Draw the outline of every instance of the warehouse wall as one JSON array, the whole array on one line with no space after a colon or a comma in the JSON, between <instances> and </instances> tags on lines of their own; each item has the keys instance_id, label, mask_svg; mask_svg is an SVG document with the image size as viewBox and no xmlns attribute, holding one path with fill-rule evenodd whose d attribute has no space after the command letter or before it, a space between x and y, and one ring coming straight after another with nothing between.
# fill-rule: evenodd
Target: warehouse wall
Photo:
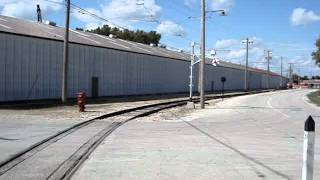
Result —
<instances>
[{"instance_id":1,"label":"warehouse wall","mask_svg":"<svg viewBox=\"0 0 320 180\"><path fill-rule=\"evenodd\" d=\"M107 96L130 95L162 93L187 92L189 83L189 62L165 58L103 48L74 44L70 44L69 65L69 75L68 80L69 86L68 97L75 97L76 93L83 89L90 97L92 91L92 77L98 78L98 90L99 96ZM62 61L63 43L56 41L0 33L0 101L8 101L38 99L58 99L61 95ZM225 85L225 89L243 89L243 84L244 72L241 70L229 68L206 65L206 90L221 90L221 85L220 78L224 75L227 79ZM266 76L251 71L250 76L250 88L255 89L266 88ZM279 76L272 79L272 87L278 87L280 80ZM196 91L198 77L195 76L195 89ZM199 73L195 68L195 75Z\"/></svg>"},{"instance_id":2,"label":"warehouse wall","mask_svg":"<svg viewBox=\"0 0 320 180\"><path fill-rule=\"evenodd\" d=\"M91 91L91 77L97 77L99 82L99 95L102 96L128 95L141 94L162 93L179 92L184 92L188 90L188 70L188 63L181 61L168 61L166 58L150 56L108 49L71 44L70 49L70 74L69 79L70 87L69 96L76 94L79 90L83 90L87 92Z\"/></svg>"},{"instance_id":3,"label":"warehouse wall","mask_svg":"<svg viewBox=\"0 0 320 180\"><path fill-rule=\"evenodd\" d=\"M30 38L4 34L0 34L0 101L24 100L27 99L58 98L60 94L61 76L62 43L59 43L52 41Z\"/></svg>"}]
</instances>

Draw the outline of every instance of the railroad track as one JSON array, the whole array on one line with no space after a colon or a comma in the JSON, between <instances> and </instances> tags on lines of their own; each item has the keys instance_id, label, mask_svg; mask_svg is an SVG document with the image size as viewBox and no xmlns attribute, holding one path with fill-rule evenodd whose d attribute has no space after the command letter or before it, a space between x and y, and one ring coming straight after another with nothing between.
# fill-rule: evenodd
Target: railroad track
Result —
<instances>
[{"instance_id":1,"label":"railroad track","mask_svg":"<svg viewBox=\"0 0 320 180\"><path fill-rule=\"evenodd\" d=\"M105 138L120 126L134 119L152 114L162 110L183 105L186 104L186 100L181 100L175 101L148 105L132 108L111 113L77 124L54 135L49 137L38 143L6 160L0 164L0 179L69 179L76 169Z\"/></svg>"},{"instance_id":2,"label":"railroad track","mask_svg":"<svg viewBox=\"0 0 320 180\"><path fill-rule=\"evenodd\" d=\"M131 108L103 115L99 117L79 123L39 142L6 160L0 164L0 180L5 179L33 179L45 179L52 180L69 179L77 169L87 158L91 153L105 138L122 125L137 118L146 116L160 111L166 109L184 105L186 104L188 100L177 100ZM226 97L250 94L248 93L235 93L223 95ZM210 96L206 98L211 99L222 96ZM199 101L197 98L193 101Z\"/></svg>"}]
</instances>

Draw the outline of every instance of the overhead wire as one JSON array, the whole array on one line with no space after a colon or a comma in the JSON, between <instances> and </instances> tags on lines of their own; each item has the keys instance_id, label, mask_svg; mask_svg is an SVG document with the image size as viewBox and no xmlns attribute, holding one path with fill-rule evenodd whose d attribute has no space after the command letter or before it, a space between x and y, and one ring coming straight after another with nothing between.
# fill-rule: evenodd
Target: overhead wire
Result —
<instances>
[{"instance_id":1,"label":"overhead wire","mask_svg":"<svg viewBox=\"0 0 320 180\"><path fill-rule=\"evenodd\" d=\"M74 3L70 3L70 8L72 8L76 10L78 10L79 13L85 14L97 19L101 21L107 22L108 23L112 25L121 29L128 29L128 28L117 24L103 17L96 15L96 14L89 11L85 9ZM51 0L42 0L44 1L52 3L61 5L66 6L66 3L62 2L55 1ZM40 1L38 0L33 0L36 1Z\"/></svg>"},{"instance_id":2,"label":"overhead wire","mask_svg":"<svg viewBox=\"0 0 320 180\"><path fill-rule=\"evenodd\" d=\"M85 9L74 3L70 3L70 8L71 8L78 11L78 13L86 14L87 15L97 19L101 21L107 22L107 23L112 25L121 29L128 29L128 27L122 26L115 23L109 20ZM160 24L164 22L158 19L153 15L151 10L147 7L145 6L144 1L145 0L137 0L137 5L140 5L149 13L150 19L132 19L132 21L135 21L148 22ZM186 34L177 34L172 36L178 37L190 43L195 41L192 38L188 37L190 35ZM52 3L61 5L66 6L66 3L62 2L55 1L51 0L42 0L44 1ZM184 19L180 22L174 22L178 25L182 26L181 22L183 22L190 19L189 16L188 17ZM36 1L38 0L33 0ZM170 3L173 4L175 3Z\"/></svg>"},{"instance_id":3,"label":"overhead wire","mask_svg":"<svg viewBox=\"0 0 320 180\"><path fill-rule=\"evenodd\" d=\"M84 9L77 5L73 3L70 3L71 7L75 8L76 9L80 10L80 13L82 13L90 15L90 16L98 19L102 21L104 21L121 29L128 29L128 27L121 26L103 17L96 15L96 14L89 11L85 9Z\"/></svg>"}]
</instances>

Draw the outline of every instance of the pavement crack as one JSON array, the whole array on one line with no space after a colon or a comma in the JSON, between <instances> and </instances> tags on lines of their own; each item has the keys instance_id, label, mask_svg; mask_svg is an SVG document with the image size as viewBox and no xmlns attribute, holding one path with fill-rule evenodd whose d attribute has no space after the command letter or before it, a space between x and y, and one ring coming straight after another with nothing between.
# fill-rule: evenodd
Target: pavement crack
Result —
<instances>
[{"instance_id":1,"label":"pavement crack","mask_svg":"<svg viewBox=\"0 0 320 180\"><path fill-rule=\"evenodd\" d=\"M0 137L0 140L10 141L14 141L19 140L21 139L11 138Z\"/></svg>"}]
</instances>

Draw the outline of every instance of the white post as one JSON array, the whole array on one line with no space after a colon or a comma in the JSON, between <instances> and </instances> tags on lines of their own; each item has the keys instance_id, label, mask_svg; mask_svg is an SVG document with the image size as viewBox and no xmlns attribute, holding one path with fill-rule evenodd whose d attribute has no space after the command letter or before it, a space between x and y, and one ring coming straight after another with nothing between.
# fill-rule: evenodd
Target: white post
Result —
<instances>
[{"instance_id":1,"label":"white post","mask_svg":"<svg viewBox=\"0 0 320 180\"><path fill-rule=\"evenodd\" d=\"M270 89L270 52L272 51L268 50L267 51L267 73L268 71L267 78L267 89Z\"/></svg>"},{"instance_id":2,"label":"white post","mask_svg":"<svg viewBox=\"0 0 320 180\"><path fill-rule=\"evenodd\" d=\"M192 101L193 91L193 73L194 57L194 48L195 44L193 41L191 45L192 47L192 51L190 65L190 76L189 91L189 101Z\"/></svg>"},{"instance_id":3,"label":"white post","mask_svg":"<svg viewBox=\"0 0 320 180\"><path fill-rule=\"evenodd\" d=\"M280 76L281 80L280 78L280 89L283 89L283 58L281 55L281 65L280 69L281 73Z\"/></svg>"},{"instance_id":4,"label":"white post","mask_svg":"<svg viewBox=\"0 0 320 180\"><path fill-rule=\"evenodd\" d=\"M313 180L313 169L314 153L315 133L315 123L312 117L310 115L306 121L305 120L304 135L303 154L303 161L302 176L302 180Z\"/></svg>"},{"instance_id":5,"label":"white post","mask_svg":"<svg viewBox=\"0 0 320 180\"><path fill-rule=\"evenodd\" d=\"M248 61L249 47L249 38L246 38L246 62L245 71L245 75L244 90L247 91L248 89Z\"/></svg>"},{"instance_id":6,"label":"white post","mask_svg":"<svg viewBox=\"0 0 320 180\"><path fill-rule=\"evenodd\" d=\"M190 77L189 88L189 101L187 103L187 108L194 109L195 107L195 105L193 101L192 102L193 90L193 67L196 63L195 62L195 57L194 50L195 44L193 41L191 45L192 47L192 51L190 65L190 74L189 79Z\"/></svg>"}]
</instances>

